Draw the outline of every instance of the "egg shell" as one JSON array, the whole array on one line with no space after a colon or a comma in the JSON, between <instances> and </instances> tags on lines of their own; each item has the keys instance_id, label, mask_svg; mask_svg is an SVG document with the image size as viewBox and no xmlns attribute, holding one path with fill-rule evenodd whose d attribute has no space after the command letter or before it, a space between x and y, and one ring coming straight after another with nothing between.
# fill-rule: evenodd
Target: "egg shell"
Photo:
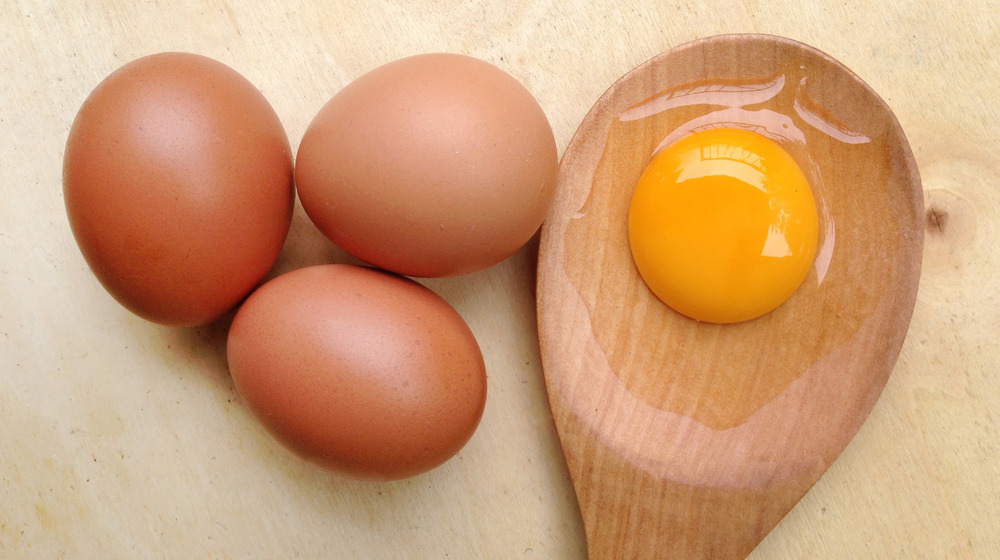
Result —
<instances>
[{"instance_id":1,"label":"egg shell","mask_svg":"<svg viewBox=\"0 0 1000 560\"><path fill-rule=\"evenodd\" d=\"M436 467L458 452L469 441L483 414L486 395L486 373L482 355L472 332L457 312L437 294L413 280L378 270L346 264L329 264L296 269L267 282L246 300L234 317L228 337L227 354L234 383L246 406L278 441L302 457L343 476L360 479L389 480L411 477Z\"/></svg>"},{"instance_id":2,"label":"egg shell","mask_svg":"<svg viewBox=\"0 0 1000 560\"><path fill-rule=\"evenodd\" d=\"M554 195L558 162L557 146L544 111L526 88L508 73L482 60L459 54L435 53L408 57L383 65L359 77L333 96L313 119L302 138L296 160L296 184L303 208L320 230L338 246L362 260L379 267L410 276L429 277L452 276L476 271L500 262L525 244L539 228Z\"/></svg>"},{"instance_id":3,"label":"egg shell","mask_svg":"<svg viewBox=\"0 0 1000 560\"><path fill-rule=\"evenodd\" d=\"M63 188L66 210L74 237L92 271L111 295L132 312L151 321L167 325L190 326L212 322L235 306L262 280L276 260L289 229L294 199L291 152L285 132L272 106L248 80L222 62L190 53L161 53L134 60L107 76L85 100L70 129L64 157Z\"/></svg>"}]
</instances>

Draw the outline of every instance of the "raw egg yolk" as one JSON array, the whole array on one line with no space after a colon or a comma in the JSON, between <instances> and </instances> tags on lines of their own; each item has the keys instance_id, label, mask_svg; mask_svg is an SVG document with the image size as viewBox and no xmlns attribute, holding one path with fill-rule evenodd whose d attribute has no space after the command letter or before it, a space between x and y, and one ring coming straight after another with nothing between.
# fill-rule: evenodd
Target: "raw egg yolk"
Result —
<instances>
[{"instance_id":1,"label":"raw egg yolk","mask_svg":"<svg viewBox=\"0 0 1000 560\"><path fill-rule=\"evenodd\" d=\"M805 175L788 152L777 143L757 133L740 129L718 128L696 132L682 138L657 153L641 177L632 196L628 219L629 242L637 270L654 294L672 309L696 320L717 323L731 323L749 320L766 314L786 301L804 280L813 262L818 238L818 219L814 198Z\"/></svg>"}]
</instances>

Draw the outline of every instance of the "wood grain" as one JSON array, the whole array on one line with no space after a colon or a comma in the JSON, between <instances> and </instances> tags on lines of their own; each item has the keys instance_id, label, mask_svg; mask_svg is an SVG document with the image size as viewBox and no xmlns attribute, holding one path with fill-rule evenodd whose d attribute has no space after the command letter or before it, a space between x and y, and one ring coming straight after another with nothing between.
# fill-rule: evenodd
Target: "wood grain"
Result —
<instances>
[{"instance_id":1,"label":"wood grain","mask_svg":"<svg viewBox=\"0 0 1000 560\"><path fill-rule=\"evenodd\" d=\"M958 0L945 9L931 0L864 2L853 0L670 2L516 0L458 1L235 2L190 0L171 2L13 0L0 3L0 490L0 558L400 558L585 559L582 520L549 411L538 353L534 300L535 242L507 262L480 274L428 283L463 313L483 347L489 375L488 403L482 425L459 457L424 477L396 484L357 484L333 478L290 457L256 425L235 396L224 359L225 326L173 331L134 319L110 299L87 269L69 231L61 196L62 154L69 126L84 97L103 77L125 62L156 51L183 50L211 56L244 73L274 105L295 149L312 116L337 89L378 64L420 52L458 51L491 61L524 82L547 112L560 148L565 148L589 108L616 79L652 56L689 40L725 32L756 31L784 35L816 46L851 67L892 106L909 139L924 182L927 204L948 215L942 226L927 233L918 302L898 362L873 413L831 468L752 553L750 558L960 558L992 559L1000 548L997 392L1000 250L1000 112L994 76L1000 75L1000 17L992 4ZM347 259L321 237L299 209L277 270Z\"/></svg>"},{"instance_id":2,"label":"wood grain","mask_svg":"<svg viewBox=\"0 0 1000 560\"><path fill-rule=\"evenodd\" d=\"M539 332L544 372L555 421L581 506L591 558L743 559L834 461L864 421L889 377L909 325L919 280L925 216L920 178L909 145L889 107L850 71L826 55L800 43L765 35L724 35L687 43L651 59L616 82L587 115L562 159L557 196L542 231L538 275ZM783 305L760 319L730 325L701 324L668 309L648 290L630 258L626 218L632 187L659 145L692 126L739 126L782 137L808 175L818 202L822 235L815 266L798 291Z\"/></svg>"}]
</instances>

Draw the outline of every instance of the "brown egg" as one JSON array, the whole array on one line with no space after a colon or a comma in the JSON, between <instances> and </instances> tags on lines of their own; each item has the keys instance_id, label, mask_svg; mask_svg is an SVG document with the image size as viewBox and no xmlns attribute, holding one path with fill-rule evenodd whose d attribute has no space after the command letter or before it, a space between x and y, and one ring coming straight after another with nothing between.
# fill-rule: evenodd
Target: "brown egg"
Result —
<instances>
[{"instance_id":1,"label":"brown egg","mask_svg":"<svg viewBox=\"0 0 1000 560\"><path fill-rule=\"evenodd\" d=\"M410 276L435 277L456 275L479 270L500 262L527 242L539 227L554 194L558 160L556 144L544 112L528 90L514 78L487 62L457 54L424 54L397 60L363 75L335 95L314 118L302 138L296 160L296 185L304 210L323 233L344 250L373 265Z\"/></svg>"},{"instance_id":2,"label":"brown egg","mask_svg":"<svg viewBox=\"0 0 1000 560\"><path fill-rule=\"evenodd\" d=\"M296 269L267 282L248 298L233 318L226 349L233 380L246 405L275 438L297 454L343 476L362 479L381 480L400 479L425 472L452 457L470 439L483 413L487 393L484 361L475 338L465 322L449 304L426 287L406 278L374 269L336 263Z\"/></svg>"},{"instance_id":3,"label":"brown egg","mask_svg":"<svg viewBox=\"0 0 1000 560\"><path fill-rule=\"evenodd\" d=\"M124 65L101 82L83 103L69 132L64 158L63 183L66 210L74 236L91 269L110 294L135 314L158 323L186 327L211 322L233 307L257 285L273 265L289 229L293 200L291 151L283 127L269 103L249 81L224 64L202 56L184 53L164 53L141 58Z\"/></svg>"}]
</instances>

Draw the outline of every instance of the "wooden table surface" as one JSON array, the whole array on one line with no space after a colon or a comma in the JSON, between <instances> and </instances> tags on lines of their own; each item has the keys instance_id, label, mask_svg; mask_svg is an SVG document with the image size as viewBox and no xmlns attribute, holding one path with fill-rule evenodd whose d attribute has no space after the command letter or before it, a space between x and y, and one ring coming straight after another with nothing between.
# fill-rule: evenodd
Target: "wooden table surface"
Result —
<instances>
[{"instance_id":1,"label":"wooden table surface","mask_svg":"<svg viewBox=\"0 0 1000 560\"><path fill-rule=\"evenodd\" d=\"M893 375L867 423L830 470L754 552L750 558L995 558L1000 548L1000 412L999 367L1000 126L1000 9L967 0L944 6L930 0L874 2L720 0L716 2L506 1L178 2L39 2L7 0L0 9L0 558L216 558L583 559L585 555L582 525L548 407L538 353L533 290L536 242L490 270L457 278L426 281L466 318L484 351L489 377L488 403L482 423L470 443L451 461L426 475L395 483L360 483L337 478L293 457L264 433L239 402L225 363L225 326L175 330L141 321L113 302L90 273L70 234L61 193L62 156L70 122L89 91L114 68L142 55L178 49L208 55L236 68L262 90L283 121L294 150L316 110L347 82L379 64L422 51L461 52L493 62L522 81L547 111L561 152L588 109L617 77L663 50L695 38L726 32L766 32L808 42L851 67L891 105L907 133L921 171L929 210L922 280L910 330ZM343 259L297 208L289 240L277 270Z\"/></svg>"}]
</instances>

